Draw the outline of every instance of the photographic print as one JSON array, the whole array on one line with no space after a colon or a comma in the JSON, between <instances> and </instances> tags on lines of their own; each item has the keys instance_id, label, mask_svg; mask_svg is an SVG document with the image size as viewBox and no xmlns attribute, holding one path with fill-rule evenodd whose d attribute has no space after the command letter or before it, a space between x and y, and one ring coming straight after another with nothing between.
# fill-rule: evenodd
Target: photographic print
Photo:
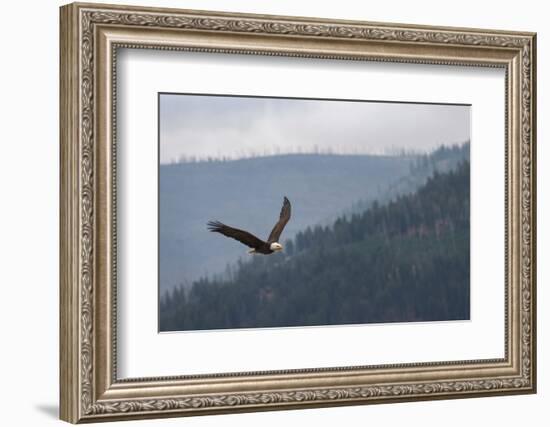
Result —
<instances>
[{"instance_id":1,"label":"photographic print","mask_svg":"<svg viewBox=\"0 0 550 427\"><path fill-rule=\"evenodd\" d=\"M460 320L470 319L470 171L469 167L470 105L462 105L160 93L159 100L159 308L160 331L172 331Z\"/></svg>"}]
</instances>

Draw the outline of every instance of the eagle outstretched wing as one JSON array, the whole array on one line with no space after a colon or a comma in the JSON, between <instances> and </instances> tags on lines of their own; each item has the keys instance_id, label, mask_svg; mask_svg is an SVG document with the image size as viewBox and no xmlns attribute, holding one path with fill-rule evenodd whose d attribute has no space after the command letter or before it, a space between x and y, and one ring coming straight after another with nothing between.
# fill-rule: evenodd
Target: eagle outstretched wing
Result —
<instances>
[{"instance_id":1,"label":"eagle outstretched wing","mask_svg":"<svg viewBox=\"0 0 550 427\"><path fill-rule=\"evenodd\" d=\"M283 205L281 209L280 216L278 221L273 228L268 238L267 242L269 243L278 242L281 234L284 228L290 219L291 215L291 205L287 197L284 197Z\"/></svg>"},{"instance_id":2,"label":"eagle outstretched wing","mask_svg":"<svg viewBox=\"0 0 550 427\"><path fill-rule=\"evenodd\" d=\"M252 234L246 231L234 228L226 225L218 221L209 221L207 225L209 230L209 231L221 233L225 236L232 238L252 248L256 249L265 244L266 243Z\"/></svg>"}]
</instances>

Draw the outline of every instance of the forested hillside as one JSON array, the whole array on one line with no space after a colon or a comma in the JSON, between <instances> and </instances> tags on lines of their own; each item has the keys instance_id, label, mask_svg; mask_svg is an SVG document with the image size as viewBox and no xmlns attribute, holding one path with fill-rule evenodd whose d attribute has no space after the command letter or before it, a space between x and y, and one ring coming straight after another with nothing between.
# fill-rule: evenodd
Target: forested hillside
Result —
<instances>
[{"instance_id":1,"label":"forested hillside","mask_svg":"<svg viewBox=\"0 0 550 427\"><path fill-rule=\"evenodd\" d=\"M389 201L399 196L413 192L426 183L426 182L435 172L444 173L454 169L463 161L469 161L470 157L470 142L448 146L441 146L435 150L429 153L414 155L410 163L408 172L395 177L386 187L380 188L375 195L355 201L350 208L347 209L342 213L351 214L364 211L372 206L373 202L384 203Z\"/></svg>"},{"instance_id":2,"label":"forested hillside","mask_svg":"<svg viewBox=\"0 0 550 427\"><path fill-rule=\"evenodd\" d=\"M307 228L285 243L285 253L267 256L255 256L248 262L241 262L230 268L224 278L197 280L189 291L181 287L163 295L160 306L160 331L233 328L269 327L468 319L470 303L469 273L470 269L470 212L469 205L470 183L469 162L463 161L456 169L443 173L437 172L415 193L400 196L386 204L372 204L366 211L339 218L330 225Z\"/></svg>"}]
</instances>

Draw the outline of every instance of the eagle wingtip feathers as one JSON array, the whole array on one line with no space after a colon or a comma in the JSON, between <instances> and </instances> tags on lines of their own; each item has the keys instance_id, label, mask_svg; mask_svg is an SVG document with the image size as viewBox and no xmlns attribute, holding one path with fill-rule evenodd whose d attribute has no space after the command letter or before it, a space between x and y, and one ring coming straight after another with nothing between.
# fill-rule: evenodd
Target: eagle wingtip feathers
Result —
<instances>
[{"instance_id":1,"label":"eagle wingtip feathers","mask_svg":"<svg viewBox=\"0 0 550 427\"><path fill-rule=\"evenodd\" d=\"M208 221L207 226L208 230L212 232L216 232L220 230L223 225L221 222L217 221Z\"/></svg>"}]
</instances>

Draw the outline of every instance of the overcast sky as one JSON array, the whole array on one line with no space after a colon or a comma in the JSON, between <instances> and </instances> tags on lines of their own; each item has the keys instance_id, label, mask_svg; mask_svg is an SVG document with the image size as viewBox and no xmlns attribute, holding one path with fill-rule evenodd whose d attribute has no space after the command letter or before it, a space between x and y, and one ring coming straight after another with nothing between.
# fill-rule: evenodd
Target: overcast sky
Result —
<instances>
[{"instance_id":1,"label":"overcast sky","mask_svg":"<svg viewBox=\"0 0 550 427\"><path fill-rule=\"evenodd\" d=\"M308 100L277 98L259 98L162 94L160 98L160 163L168 163L184 159L229 158L233 159L252 156L302 152L330 152L344 154L387 154L402 150L429 151L440 145L450 145L467 141L470 137L470 106Z\"/></svg>"}]
</instances>

